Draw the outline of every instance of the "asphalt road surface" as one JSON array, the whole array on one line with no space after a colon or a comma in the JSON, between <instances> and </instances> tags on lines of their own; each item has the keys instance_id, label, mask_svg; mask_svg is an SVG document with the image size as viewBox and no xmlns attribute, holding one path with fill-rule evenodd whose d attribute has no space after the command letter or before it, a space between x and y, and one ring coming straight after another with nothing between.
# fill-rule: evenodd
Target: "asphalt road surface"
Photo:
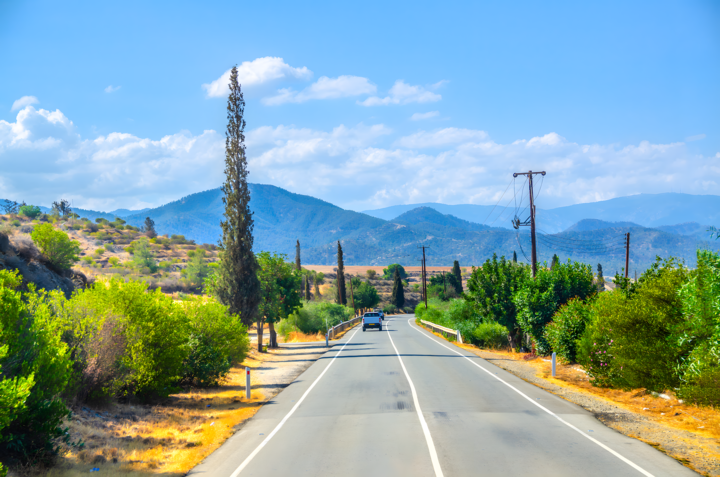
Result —
<instances>
[{"instance_id":1,"label":"asphalt road surface","mask_svg":"<svg viewBox=\"0 0 720 477\"><path fill-rule=\"evenodd\" d=\"M587 411L528 383L478 357L434 336L415 325L412 314L387 317L383 331L354 329L264 407L244 427L189 474L195 476L491 476L680 476L697 474L648 445L607 428Z\"/></svg>"}]
</instances>

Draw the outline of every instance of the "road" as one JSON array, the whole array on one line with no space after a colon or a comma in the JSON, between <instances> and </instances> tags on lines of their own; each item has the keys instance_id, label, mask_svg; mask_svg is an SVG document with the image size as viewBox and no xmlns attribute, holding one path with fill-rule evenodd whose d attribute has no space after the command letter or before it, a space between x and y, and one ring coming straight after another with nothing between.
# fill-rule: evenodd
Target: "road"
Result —
<instances>
[{"instance_id":1,"label":"road","mask_svg":"<svg viewBox=\"0 0 720 477\"><path fill-rule=\"evenodd\" d=\"M697 474L648 445L606 427L585 410L528 383L474 355L436 337L415 325L413 315L394 315L385 320L385 331L354 329L256 414L244 427L188 475L228 477L249 476L521 476L680 476Z\"/></svg>"}]
</instances>

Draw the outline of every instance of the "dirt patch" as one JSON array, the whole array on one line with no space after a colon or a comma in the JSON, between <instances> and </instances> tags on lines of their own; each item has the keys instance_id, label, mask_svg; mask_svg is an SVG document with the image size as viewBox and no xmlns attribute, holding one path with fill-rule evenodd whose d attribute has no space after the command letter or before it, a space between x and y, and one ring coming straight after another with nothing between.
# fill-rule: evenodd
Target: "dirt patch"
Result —
<instances>
[{"instance_id":1,"label":"dirt patch","mask_svg":"<svg viewBox=\"0 0 720 477\"><path fill-rule=\"evenodd\" d=\"M84 449L66 449L55 467L44 472L36 471L33 475L72 477L86 474L94 468L100 469L104 475L145 475L182 476L217 448L259 410L261 405L276 395L328 350L323 343L284 344L278 349L265 353L252 352L242 365L232 370L226 382L220 387L208 389L195 389L173 395L161 403L152 406L137 404L114 404L104 408L79 407L73 411L73 419L67 423L73 440L81 439L85 444ZM252 397L248 400L245 396L245 365L251 368Z\"/></svg>"}]
</instances>

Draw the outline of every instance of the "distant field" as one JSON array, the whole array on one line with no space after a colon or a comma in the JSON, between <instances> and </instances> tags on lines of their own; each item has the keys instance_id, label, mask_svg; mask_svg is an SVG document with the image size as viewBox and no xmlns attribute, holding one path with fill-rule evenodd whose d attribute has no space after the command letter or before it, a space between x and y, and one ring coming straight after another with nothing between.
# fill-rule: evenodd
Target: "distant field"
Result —
<instances>
[{"instance_id":1,"label":"distant field","mask_svg":"<svg viewBox=\"0 0 720 477\"><path fill-rule=\"evenodd\" d=\"M346 265L345 267L346 273L355 275L360 274L365 274L367 270L374 270L378 273L381 274L383 270L386 266L373 266L369 265L365 266L350 266ZM335 265L307 265L303 264L303 268L324 273L332 273L337 266ZM427 272L441 272L443 271L448 272L452 270L452 267L427 266ZM421 272L421 266L407 266L403 268L408 272Z\"/></svg>"}]
</instances>

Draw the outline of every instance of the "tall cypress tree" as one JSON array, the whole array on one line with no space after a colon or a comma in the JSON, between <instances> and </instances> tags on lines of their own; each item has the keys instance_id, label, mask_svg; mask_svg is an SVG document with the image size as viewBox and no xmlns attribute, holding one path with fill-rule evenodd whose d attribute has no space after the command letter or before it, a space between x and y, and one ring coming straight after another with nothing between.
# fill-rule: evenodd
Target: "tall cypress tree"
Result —
<instances>
[{"instance_id":1,"label":"tall cypress tree","mask_svg":"<svg viewBox=\"0 0 720 477\"><path fill-rule=\"evenodd\" d=\"M305 298L308 302L311 298L310 285L310 280L308 274L304 275L305 285Z\"/></svg>"},{"instance_id":2,"label":"tall cypress tree","mask_svg":"<svg viewBox=\"0 0 720 477\"><path fill-rule=\"evenodd\" d=\"M559 258L557 254L554 254L552 258L551 266L551 270L554 269L555 266L559 264Z\"/></svg>"},{"instance_id":3,"label":"tall cypress tree","mask_svg":"<svg viewBox=\"0 0 720 477\"><path fill-rule=\"evenodd\" d=\"M338 262L337 271L337 303L345 306L347 302L344 269L343 254L341 246L340 241L338 241L338 251L337 258Z\"/></svg>"},{"instance_id":4,"label":"tall cypress tree","mask_svg":"<svg viewBox=\"0 0 720 477\"><path fill-rule=\"evenodd\" d=\"M295 265L295 269L299 272L302 270L301 263L300 251L300 247L299 238L296 242L296 250Z\"/></svg>"},{"instance_id":5,"label":"tall cypress tree","mask_svg":"<svg viewBox=\"0 0 720 477\"><path fill-rule=\"evenodd\" d=\"M604 291L605 286L604 288L605 283L602 266L599 262L597 268L597 286L599 291Z\"/></svg>"},{"instance_id":6,"label":"tall cypress tree","mask_svg":"<svg viewBox=\"0 0 720 477\"><path fill-rule=\"evenodd\" d=\"M222 237L220 241L222 252L216 293L220 302L226 305L230 313L239 313L241 321L249 327L256 317L260 297L260 284L257 275L258 266L253 251L253 235L254 221L249 207L250 197L247 181L247 164L244 141L244 129L246 124L243 117L245 104L237 75L237 66L231 72L227 110L227 116L225 172L226 178L222 188L225 208L224 219L220 224L222 229Z\"/></svg>"},{"instance_id":7,"label":"tall cypress tree","mask_svg":"<svg viewBox=\"0 0 720 477\"><path fill-rule=\"evenodd\" d=\"M398 310L402 310L405 302L404 291L401 277L399 273L397 267L394 272L393 281L393 287L391 297L391 302Z\"/></svg>"},{"instance_id":8,"label":"tall cypress tree","mask_svg":"<svg viewBox=\"0 0 720 477\"><path fill-rule=\"evenodd\" d=\"M517 263L517 256L516 251L513 251L513 263Z\"/></svg>"},{"instance_id":9,"label":"tall cypress tree","mask_svg":"<svg viewBox=\"0 0 720 477\"><path fill-rule=\"evenodd\" d=\"M462 275L458 260L455 260L453 266L452 272L457 280L456 292L461 293L463 292L462 281Z\"/></svg>"}]
</instances>

